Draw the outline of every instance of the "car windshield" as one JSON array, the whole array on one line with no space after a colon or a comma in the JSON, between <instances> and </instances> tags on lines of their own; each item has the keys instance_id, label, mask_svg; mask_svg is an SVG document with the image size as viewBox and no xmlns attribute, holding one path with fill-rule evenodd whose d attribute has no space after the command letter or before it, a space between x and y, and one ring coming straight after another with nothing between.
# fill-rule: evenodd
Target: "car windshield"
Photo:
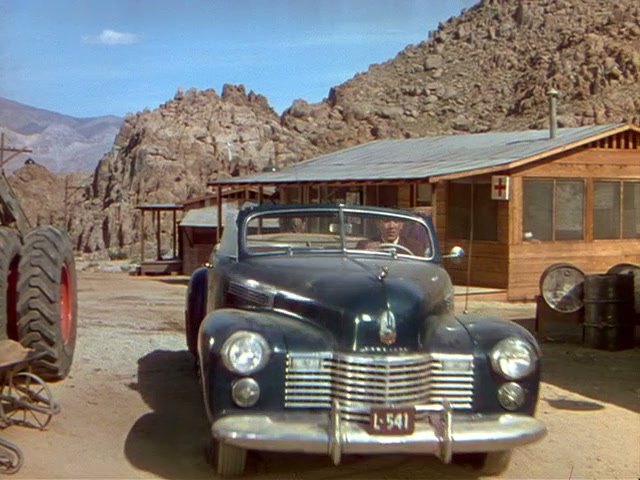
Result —
<instances>
[{"instance_id":1,"label":"car windshield","mask_svg":"<svg viewBox=\"0 0 640 480\"><path fill-rule=\"evenodd\" d=\"M431 238L425 223L409 215L392 214L387 211L376 212L345 209L342 223L338 208L333 210L288 210L257 213L249 216L245 226L243 243L247 253L254 255L265 254L289 254L301 252L324 252L349 251L381 254L408 255L428 258L432 256Z\"/></svg>"}]
</instances>

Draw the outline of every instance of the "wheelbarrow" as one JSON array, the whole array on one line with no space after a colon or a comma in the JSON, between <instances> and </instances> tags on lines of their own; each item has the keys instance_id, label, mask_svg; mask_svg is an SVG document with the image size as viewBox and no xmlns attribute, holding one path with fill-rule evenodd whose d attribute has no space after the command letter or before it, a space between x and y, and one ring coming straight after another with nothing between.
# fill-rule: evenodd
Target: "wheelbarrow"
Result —
<instances>
[{"instance_id":1,"label":"wheelbarrow","mask_svg":"<svg viewBox=\"0 0 640 480\"><path fill-rule=\"evenodd\" d=\"M54 400L48 385L37 375L31 372L30 364L45 355L45 352L26 348L16 341L5 339L0 341L0 428L5 428L11 425L19 425L44 430L50 422L52 416L60 411L60 407ZM19 447L5 439L0 438L0 473L11 474L17 472L22 466L24 457Z\"/></svg>"}]
</instances>

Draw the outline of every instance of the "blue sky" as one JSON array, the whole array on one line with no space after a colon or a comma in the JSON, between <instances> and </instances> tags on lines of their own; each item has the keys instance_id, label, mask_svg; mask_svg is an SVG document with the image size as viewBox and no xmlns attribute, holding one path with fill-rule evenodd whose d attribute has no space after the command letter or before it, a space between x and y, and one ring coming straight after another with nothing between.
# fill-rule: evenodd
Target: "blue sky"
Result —
<instances>
[{"instance_id":1,"label":"blue sky","mask_svg":"<svg viewBox=\"0 0 640 480\"><path fill-rule=\"evenodd\" d=\"M122 116L148 108L152 110L173 97L178 88L215 89L219 94L225 83L244 84L247 89L266 96L279 114L298 98L317 103L327 96L329 89L368 69L369 65L388 61L406 46L426 39L430 30L474 4L475 0L161 0L0 0L0 96L29 105L77 117L88 117L112 114Z\"/></svg>"}]
</instances>

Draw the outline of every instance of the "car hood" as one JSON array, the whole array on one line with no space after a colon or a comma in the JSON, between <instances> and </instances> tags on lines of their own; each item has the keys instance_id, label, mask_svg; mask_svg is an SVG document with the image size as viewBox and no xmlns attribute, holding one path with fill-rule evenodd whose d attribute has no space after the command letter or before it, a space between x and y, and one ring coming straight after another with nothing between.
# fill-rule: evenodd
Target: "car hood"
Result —
<instances>
[{"instance_id":1,"label":"car hood","mask_svg":"<svg viewBox=\"0 0 640 480\"><path fill-rule=\"evenodd\" d=\"M275 310L296 316L305 322L311 322L329 331L335 339L337 348L344 351L370 352L409 351L421 349L428 338L434 336L428 329L449 322L449 329L463 330L452 316L453 288L448 274L439 265L410 259L368 255L329 257L325 255L307 256L293 256L253 257L239 263L231 281L232 285L241 286L229 289L244 295L246 301L267 301L269 306Z\"/></svg>"}]
</instances>

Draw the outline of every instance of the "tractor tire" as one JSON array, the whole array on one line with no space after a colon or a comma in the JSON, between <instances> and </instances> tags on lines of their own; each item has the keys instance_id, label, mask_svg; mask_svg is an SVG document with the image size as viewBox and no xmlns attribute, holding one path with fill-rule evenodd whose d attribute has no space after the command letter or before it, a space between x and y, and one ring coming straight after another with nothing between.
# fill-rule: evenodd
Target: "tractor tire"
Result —
<instances>
[{"instance_id":1,"label":"tractor tire","mask_svg":"<svg viewBox=\"0 0 640 480\"><path fill-rule=\"evenodd\" d=\"M44 379L50 381L62 380L67 376L71 367L76 342L77 320L77 282L74 257L71 242L66 232L52 226L43 226L30 231L25 237L19 264L18 295L17 309L18 313L18 340L25 346L45 353L32 363L33 371Z\"/></svg>"},{"instance_id":2,"label":"tractor tire","mask_svg":"<svg viewBox=\"0 0 640 480\"><path fill-rule=\"evenodd\" d=\"M17 291L18 267L21 245L21 240L18 232L12 228L0 226L0 339L12 339L17 340Z\"/></svg>"}]
</instances>

